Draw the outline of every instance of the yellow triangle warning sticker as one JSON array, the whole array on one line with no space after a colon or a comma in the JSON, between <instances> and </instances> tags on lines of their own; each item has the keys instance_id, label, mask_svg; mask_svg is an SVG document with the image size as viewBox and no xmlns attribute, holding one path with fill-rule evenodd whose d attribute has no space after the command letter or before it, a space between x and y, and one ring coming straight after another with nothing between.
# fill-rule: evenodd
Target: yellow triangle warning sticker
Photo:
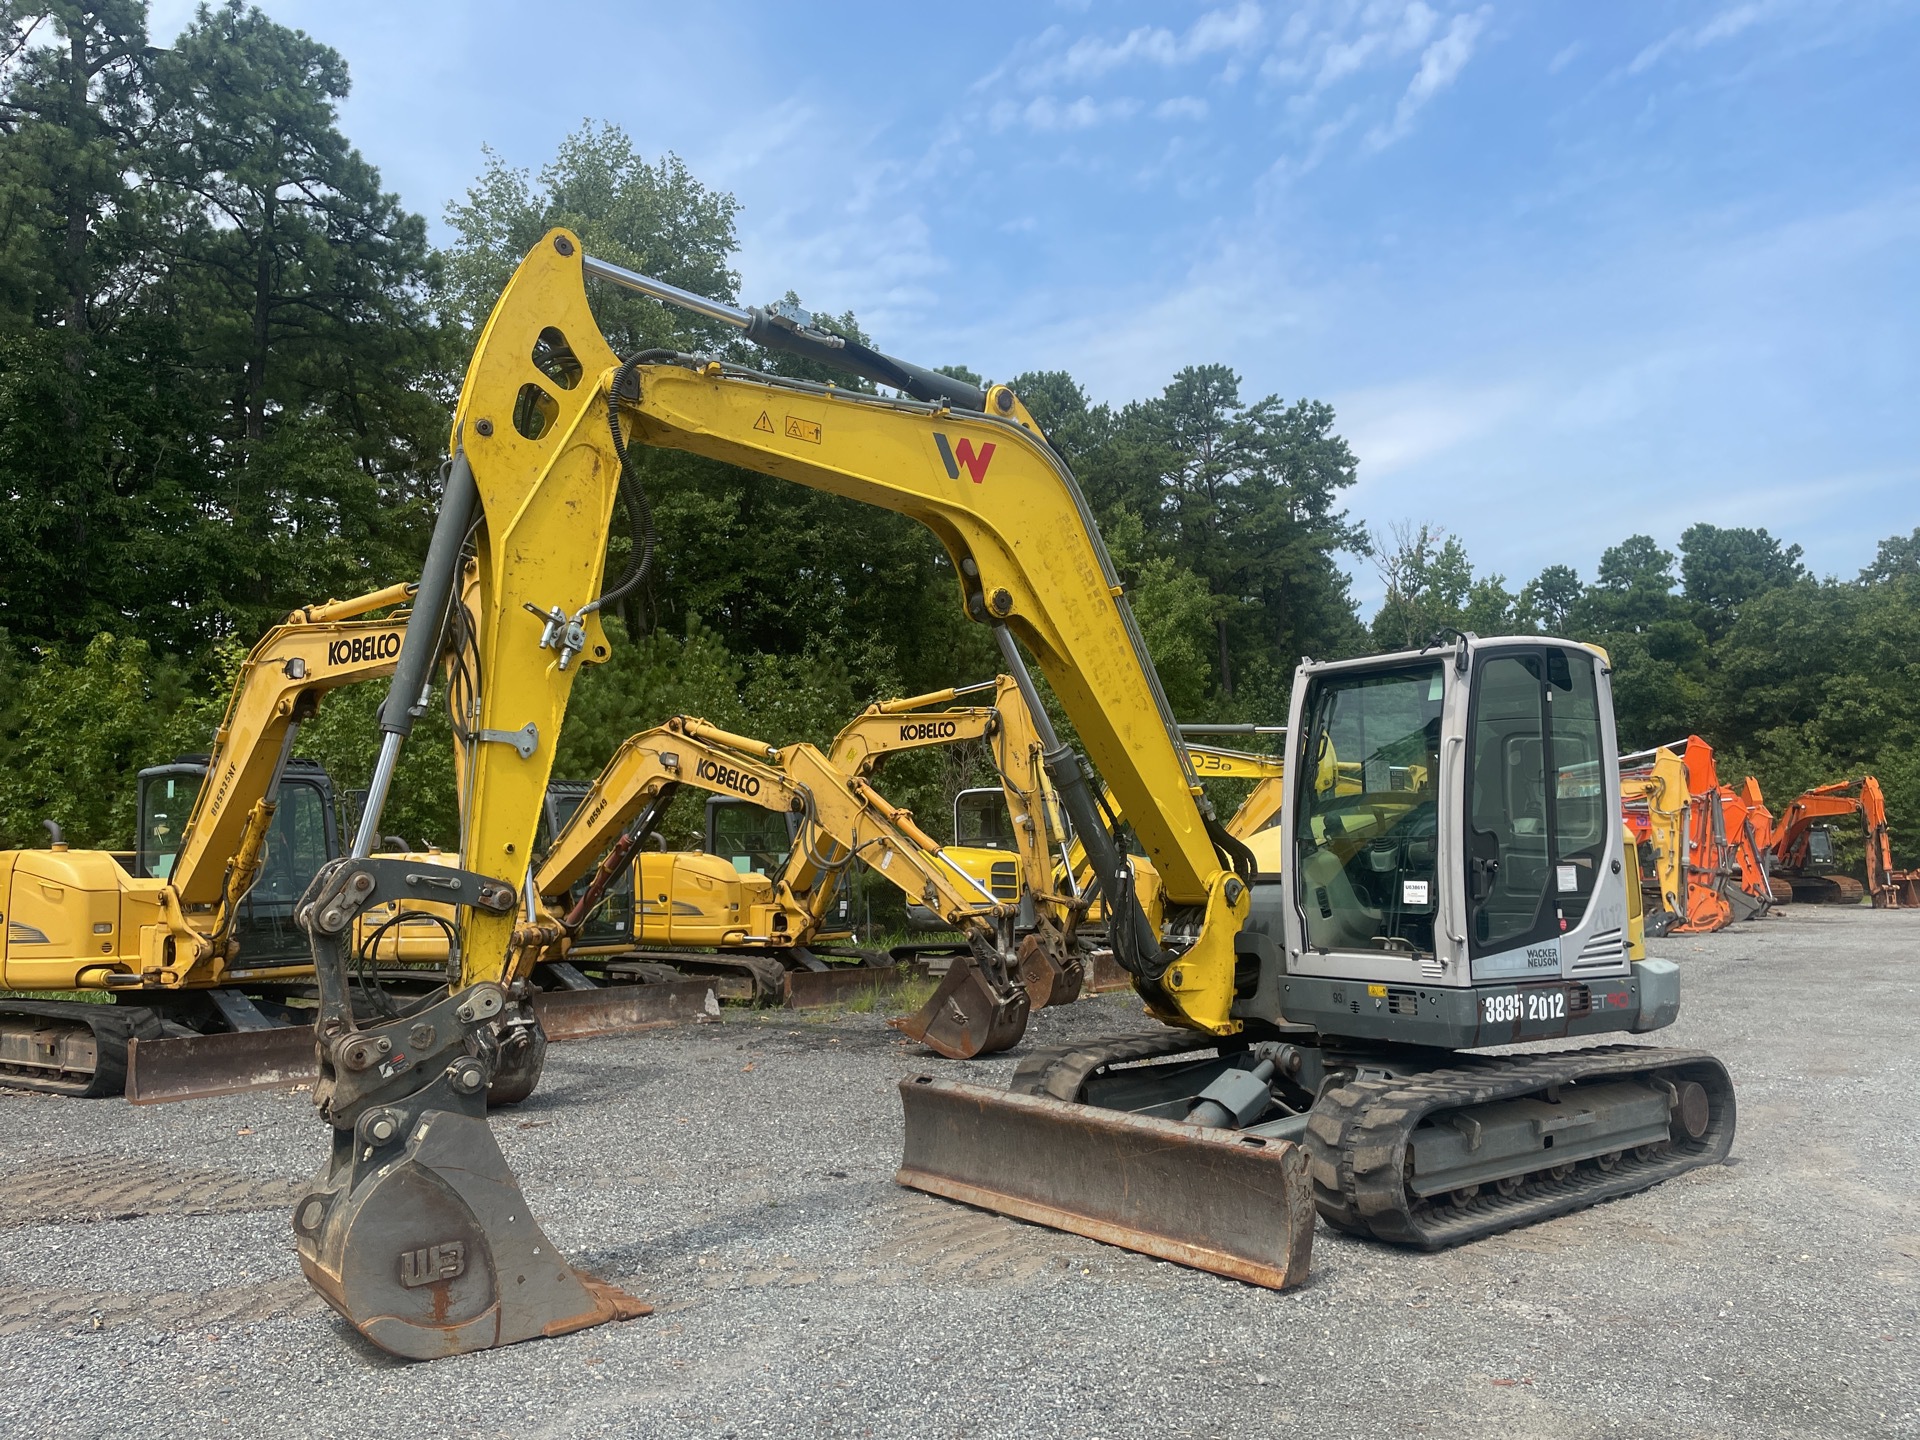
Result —
<instances>
[{"instance_id":1,"label":"yellow triangle warning sticker","mask_svg":"<svg viewBox=\"0 0 1920 1440\"><path fill-rule=\"evenodd\" d=\"M767 412L763 411L752 428L769 434L774 433L774 427Z\"/></svg>"}]
</instances>

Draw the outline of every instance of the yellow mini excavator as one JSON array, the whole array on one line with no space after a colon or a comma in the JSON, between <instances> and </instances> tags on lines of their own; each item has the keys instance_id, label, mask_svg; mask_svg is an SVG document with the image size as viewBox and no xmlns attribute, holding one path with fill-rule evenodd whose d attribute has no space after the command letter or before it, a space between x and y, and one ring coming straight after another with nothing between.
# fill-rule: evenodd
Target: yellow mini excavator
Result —
<instances>
[{"instance_id":1,"label":"yellow mini excavator","mask_svg":"<svg viewBox=\"0 0 1920 1440\"><path fill-rule=\"evenodd\" d=\"M856 859L938 915L942 924L966 933L970 943L1009 962L1014 952L1014 911L954 864L940 845L860 776L845 774L816 747L803 743L777 748L690 717L678 717L624 741L556 839L535 877L536 890L558 922L525 927L532 950L515 968L565 959L576 930L614 879L637 861L640 901L652 909L635 948L601 966L617 978L637 967L658 966L745 985L744 995L782 994L789 971L825 968L808 948L822 932L841 876ZM797 820L787 856L772 876L740 872L722 857L644 851L644 841L682 784L704 788ZM1015 963L1044 994L1054 983L1043 953L1027 952Z\"/></svg>"},{"instance_id":2,"label":"yellow mini excavator","mask_svg":"<svg viewBox=\"0 0 1920 1440\"><path fill-rule=\"evenodd\" d=\"M1083 496L1017 396L910 365L818 328L797 306L742 311L585 256L573 234L552 231L522 261L484 328L453 416L450 473L389 698L370 795L350 855L322 870L300 903L320 994L316 1105L333 1138L329 1157L294 1205L300 1263L317 1290L371 1342L421 1359L563 1333L646 1310L629 1296L572 1268L538 1227L486 1120L494 1022L524 985L536 908L529 853L574 675L609 655L601 608L645 581L653 542L631 446L680 449L902 512L929 526L949 554L965 614L988 627L1040 730L1048 774L1098 876L1115 956L1162 1030L1025 1056L1010 1091L921 1075L901 1082L907 1137L900 1182L1252 1281L1282 1287L1304 1279L1316 1209L1334 1225L1400 1245L1452 1245L1635 1191L1728 1153L1735 1097L1721 1063L1699 1052L1617 1045L1496 1055L1458 1053L1519 1042L1641 1034L1672 1022L1680 1004L1676 966L1630 959L1609 665L1596 649L1551 638L1479 639L1297 669L1287 745L1283 875L1269 877L1211 812ZM471 719L457 731L467 795L458 869L375 858L379 818L467 549L483 600ZM459 983L406 1014L365 1021L346 993L352 925L367 906L431 897L460 907ZM586 280L619 285L741 328L747 339L898 391L870 395L657 349L620 359L597 329ZM1029 1004L1011 955L982 936L904 1031L951 1056L1004 1050L1023 1034ZM1112 791L1162 881L1161 923L1150 923L1134 897L1132 865L1099 816L1088 762ZM605 584L606 539L620 495L637 534L625 573ZM1086 753L1059 742L1039 701L1027 654L1049 679Z\"/></svg>"},{"instance_id":3,"label":"yellow mini excavator","mask_svg":"<svg viewBox=\"0 0 1920 1440\"><path fill-rule=\"evenodd\" d=\"M75 1095L120 1094L131 1042L206 1033L258 1035L290 1019L279 993L309 986L309 948L293 917L296 899L316 871L338 852L332 790L324 772L291 756L299 728L332 689L391 673L399 655L412 585L397 585L352 599L301 608L269 630L244 661L210 755L147 769L139 777L137 846L132 856L68 848L53 825L50 849L0 852L0 893L8 926L0 960L0 985L17 992L98 991L110 1004L20 998L0 999L0 1078L11 1085ZM388 950L412 959L446 954L446 906L387 931ZM369 911L363 925L381 925L389 916Z\"/></svg>"},{"instance_id":4,"label":"yellow mini excavator","mask_svg":"<svg viewBox=\"0 0 1920 1440\"><path fill-rule=\"evenodd\" d=\"M894 753L974 741L986 742L1000 785L962 790L954 799L954 844L945 847L946 857L998 900L1016 906L1025 986L1033 1008L1069 1003L1079 995L1085 979L1084 963L1074 936L1086 908L1067 862L1069 829L1042 762L1043 743L1014 677L1002 675L989 682L874 703L843 727L827 750L835 766L866 780ZM946 928L943 919L928 906L909 904L909 921L929 928ZM989 689L993 692L992 705L932 709ZM951 946L903 947L913 953L948 952Z\"/></svg>"}]
</instances>

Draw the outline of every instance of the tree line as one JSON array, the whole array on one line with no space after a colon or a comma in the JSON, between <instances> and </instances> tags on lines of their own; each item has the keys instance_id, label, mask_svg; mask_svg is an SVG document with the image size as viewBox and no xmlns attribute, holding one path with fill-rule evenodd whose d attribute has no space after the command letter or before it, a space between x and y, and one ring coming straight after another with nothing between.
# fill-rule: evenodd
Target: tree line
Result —
<instances>
[{"instance_id":1,"label":"tree line","mask_svg":"<svg viewBox=\"0 0 1920 1440\"><path fill-rule=\"evenodd\" d=\"M78 844L129 843L135 769L207 746L240 656L265 627L297 605L409 578L423 555L449 410L470 343L518 258L553 224L573 227L596 255L736 303L736 200L608 124L583 124L536 173L486 152L468 193L447 208L442 249L339 129L349 76L337 51L234 0L204 6L169 50L151 45L142 1L0 3L0 547L0 844L36 843L42 816L60 819ZM1676 557L1640 535L1604 552L1593 584L1558 564L1512 594L1501 576L1475 576L1461 543L1430 525L1372 537L1343 508L1359 466L1324 401L1246 396L1230 367L1183 368L1156 394L1121 405L1098 402L1061 370L1008 377L1076 474L1101 525L1174 708L1185 719L1270 721L1283 712L1295 662L1423 642L1442 628L1553 630L1609 646L1628 743L1698 730L1777 788L1875 765L1899 811L1901 842L1920 840L1913 665L1901 663L1897 637L1914 615L1919 536L1890 542L1858 581L1816 580L1767 532L1693 527ZM998 660L982 628L963 619L948 561L931 534L901 517L697 457L637 451L660 539L652 587L621 607L614 660L583 675L558 760L561 773L588 776L632 729L687 711L777 743L824 739L866 701L987 678ZM620 353L668 345L804 376L802 363L754 354L701 319L596 285L595 312ZM454 833L444 727L410 747L389 827L416 841ZM351 787L370 769L378 685L330 696L301 745ZM930 754L893 761L883 784L939 832L952 789L982 777L978 763ZM1388 597L1370 624L1362 620L1341 554L1378 564ZM824 322L865 340L851 312ZM669 838L691 838L688 808Z\"/></svg>"}]
</instances>

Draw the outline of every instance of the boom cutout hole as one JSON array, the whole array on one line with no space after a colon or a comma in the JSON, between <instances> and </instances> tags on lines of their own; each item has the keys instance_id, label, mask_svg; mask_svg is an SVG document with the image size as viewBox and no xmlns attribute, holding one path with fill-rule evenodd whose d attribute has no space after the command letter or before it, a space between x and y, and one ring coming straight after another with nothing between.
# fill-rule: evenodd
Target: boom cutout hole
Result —
<instances>
[{"instance_id":1,"label":"boom cutout hole","mask_svg":"<svg viewBox=\"0 0 1920 1440\"><path fill-rule=\"evenodd\" d=\"M564 390L574 389L583 377L584 369L562 332L551 326L543 329L535 342L531 358L536 368Z\"/></svg>"},{"instance_id":2,"label":"boom cutout hole","mask_svg":"<svg viewBox=\"0 0 1920 1440\"><path fill-rule=\"evenodd\" d=\"M524 437L530 440L537 440L557 421L559 408L556 400L537 384L529 382L522 386L516 398L513 413L514 428Z\"/></svg>"}]
</instances>

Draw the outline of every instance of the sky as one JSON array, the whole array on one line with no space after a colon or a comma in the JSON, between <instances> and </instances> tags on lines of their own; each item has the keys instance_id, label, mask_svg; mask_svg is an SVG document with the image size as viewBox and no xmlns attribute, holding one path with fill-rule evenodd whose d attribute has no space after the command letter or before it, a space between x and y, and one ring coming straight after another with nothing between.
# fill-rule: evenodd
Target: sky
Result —
<instances>
[{"instance_id":1,"label":"sky","mask_svg":"<svg viewBox=\"0 0 1920 1440\"><path fill-rule=\"evenodd\" d=\"M448 239L443 212L481 172L484 146L535 172L583 120L616 122L649 154L675 151L702 181L738 197L742 300L762 303L792 288L814 309L854 312L880 348L926 364L964 363L994 378L1060 368L1115 405L1158 392L1183 365L1225 362L1241 376L1243 398L1326 399L1360 462L1349 510L1381 535L1398 521L1431 522L1460 537L1478 569L1519 584L1556 562L1592 578L1602 549L1634 532L1672 546L1691 522L1760 526L1801 545L1814 572L1852 577L1883 538L1920 522L1920 0L1610 0L1606 5L1357 0L1206 4L1052 3L981 7L856 4L598 5L264 0L263 10L342 51L354 75L341 126L403 200ZM192 5L159 0L151 24L156 44L178 32ZM1347 558L1366 609L1381 591L1370 564Z\"/></svg>"}]
</instances>

